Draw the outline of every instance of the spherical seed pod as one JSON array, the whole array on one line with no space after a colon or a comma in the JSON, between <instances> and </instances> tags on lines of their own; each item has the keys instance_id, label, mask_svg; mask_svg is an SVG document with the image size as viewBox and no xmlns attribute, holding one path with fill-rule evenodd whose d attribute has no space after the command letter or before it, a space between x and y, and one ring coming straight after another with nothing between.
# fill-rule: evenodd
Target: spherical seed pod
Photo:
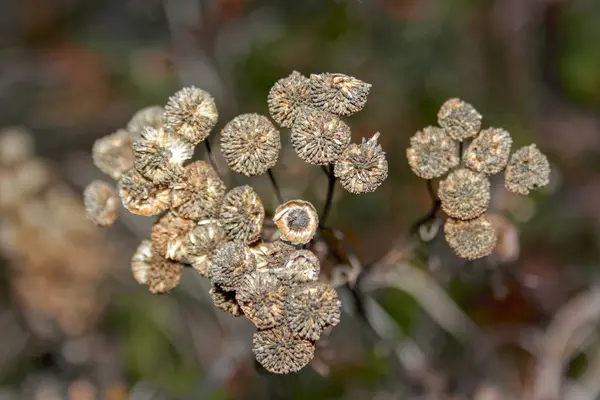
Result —
<instances>
[{"instance_id":1,"label":"spherical seed pod","mask_svg":"<svg viewBox=\"0 0 600 400\"><path fill-rule=\"evenodd\" d=\"M351 132L349 126L337 117L324 111L316 110L304 107L297 117L291 133L291 143L294 150L302 160L310 164L319 165L324 165L335 163L342 153L350 143L351 139Z\"/></svg>"},{"instance_id":2,"label":"spherical seed pod","mask_svg":"<svg viewBox=\"0 0 600 400\"><path fill-rule=\"evenodd\" d=\"M13 166L22 163L33 156L34 150L34 141L29 131L21 127L10 127L0 130L0 165L7 166Z\"/></svg>"},{"instance_id":3,"label":"spherical seed pod","mask_svg":"<svg viewBox=\"0 0 600 400\"><path fill-rule=\"evenodd\" d=\"M296 285L300 283L304 283L319 280L320 264L319 260L315 254L308 250L296 250L290 254L287 261L279 267L272 270L273 274L278 277L281 282L288 285Z\"/></svg>"},{"instance_id":4,"label":"spherical seed pod","mask_svg":"<svg viewBox=\"0 0 600 400\"><path fill-rule=\"evenodd\" d=\"M293 71L288 77L279 80L274 84L269 93L267 100L270 115L281 127L288 128L292 127L298 114L300 113L302 107L310 104L310 80L297 71Z\"/></svg>"},{"instance_id":5,"label":"spherical seed pod","mask_svg":"<svg viewBox=\"0 0 600 400\"><path fill-rule=\"evenodd\" d=\"M194 222L190 220L179 217L171 212L167 212L154 223L151 234L152 245L155 250L161 256L171 260L179 261L186 256L186 250L185 243L187 235L194 226Z\"/></svg>"},{"instance_id":6,"label":"spherical seed pod","mask_svg":"<svg viewBox=\"0 0 600 400\"><path fill-rule=\"evenodd\" d=\"M225 195L220 211L220 221L230 240L242 241L249 244L253 243L258 240L261 234L265 213L263 204L257 194L251 186L245 185L234 188Z\"/></svg>"},{"instance_id":7,"label":"spherical seed pod","mask_svg":"<svg viewBox=\"0 0 600 400\"><path fill-rule=\"evenodd\" d=\"M171 190L154 184L145 178L135 169L132 169L124 174L119 181L119 193L123 206L132 213L146 216L155 215L170 207L170 196Z\"/></svg>"},{"instance_id":8,"label":"spherical seed pod","mask_svg":"<svg viewBox=\"0 0 600 400\"><path fill-rule=\"evenodd\" d=\"M201 221L188 233L185 246L186 250L186 256L193 268L203 276L206 275L211 263L212 258L218 246L226 240L226 234L218 220L211 219Z\"/></svg>"},{"instance_id":9,"label":"spherical seed pod","mask_svg":"<svg viewBox=\"0 0 600 400\"><path fill-rule=\"evenodd\" d=\"M329 285L319 282L310 282L297 287L286 299L285 308L286 322L290 329L293 336L303 338L314 341L318 340L323 330L328 327L337 325L340 320L340 311L341 303L335 289Z\"/></svg>"},{"instance_id":10,"label":"spherical seed pod","mask_svg":"<svg viewBox=\"0 0 600 400\"><path fill-rule=\"evenodd\" d=\"M243 315L243 312L241 308L236 299L236 292L232 291L225 291L219 286L212 283L210 291L211 298L215 306L220 309L231 314L236 317Z\"/></svg>"},{"instance_id":11,"label":"spherical seed pod","mask_svg":"<svg viewBox=\"0 0 600 400\"><path fill-rule=\"evenodd\" d=\"M153 252L152 243L150 240L143 240L134 253L132 259L131 264L131 268L133 275L134 279L140 284L144 285L148 284L148 277L151 266L153 256Z\"/></svg>"},{"instance_id":12,"label":"spherical seed pod","mask_svg":"<svg viewBox=\"0 0 600 400\"><path fill-rule=\"evenodd\" d=\"M518 194L527 195L532 190L545 186L549 183L550 167L549 163L545 155L538 150L535 144L520 148L514 153L505 171L505 186L507 190Z\"/></svg>"},{"instance_id":13,"label":"spherical seed pod","mask_svg":"<svg viewBox=\"0 0 600 400\"><path fill-rule=\"evenodd\" d=\"M459 155L459 144L447 136L443 129L436 127L427 127L421 131L418 131L410 140L411 146L407 150L407 158L412 171L418 176L425 179L431 179L440 177L459 164L460 160Z\"/></svg>"},{"instance_id":14,"label":"spherical seed pod","mask_svg":"<svg viewBox=\"0 0 600 400\"><path fill-rule=\"evenodd\" d=\"M319 224L317 211L311 203L301 200L292 200L280 205L276 210L273 220L280 230L282 239L294 244L304 244L310 241L315 234Z\"/></svg>"},{"instance_id":15,"label":"spherical seed pod","mask_svg":"<svg viewBox=\"0 0 600 400\"><path fill-rule=\"evenodd\" d=\"M451 217L465 220L474 218L482 214L487 210L491 196L490 189L490 181L484 174L475 172L463 168L452 172L443 180L439 184L438 195L441 201L442 209Z\"/></svg>"},{"instance_id":16,"label":"spherical seed pod","mask_svg":"<svg viewBox=\"0 0 600 400\"><path fill-rule=\"evenodd\" d=\"M268 272L263 272L255 271L244 276L241 281L236 293L236 298L242 309L246 317L255 324L258 329L266 329L274 327L280 324L283 318L282 304L285 294L285 288L274 275Z\"/></svg>"},{"instance_id":17,"label":"spherical seed pod","mask_svg":"<svg viewBox=\"0 0 600 400\"><path fill-rule=\"evenodd\" d=\"M251 251L255 256L257 263L257 270L262 271L271 271L284 266L292 252L296 251L296 247L280 240L277 240L269 243L262 242L258 242L250 247Z\"/></svg>"},{"instance_id":18,"label":"spherical seed pod","mask_svg":"<svg viewBox=\"0 0 600 400\"><path fill-rule=\"evenodd\" d=\"M256 261L248 246L244 243L239 241L233 241L220 244L211 258L211 262L207 274L212 283L220 285L224 290L231 291L235 291L239 286L244 275L248 274L256 269Z\"/></svg>"},{"instance_id":19,"label":"spherical seed pod","mask_svg":"<svg viewBox=\"0 0 600 400\"><path fill-rule=\"evenodd\" d=\"M206 161L196 161L185 166L182 180L172 186L171 197L172 207L177 214L185 218L197 221L200 220L214 218L218 216L226 190L226 186L211 166Z\"/></svg>"},{"instance_id":20,"label":"spherical seed pod","mask_svg":"<svg viewBox=\"0 0 600 400\"><path fill-rule=\"evenodd\" d=\"M235 172L248 176L260 175L276 165L281 147L280 132L275 128L268 118L257 114L244 114L236 117L225 126L221 132L221 151L229 167Z\"/></svg>"},{"instance_id":21,"label":"spherical seed pod","mask_svg":"<svg viewBox=\"0 0 600 400\"><path fill-rule=\"evenodd\" d=\"M444 229L446 240L451 247L459 257L472 260L484 257L491 254L496 244L497 238L495 230L485 214L474 219L465 221L451 218L445 220Z\"/></svg>"},{"instance_id":22,"label":"spherical seed pod","mask_svg":"<svg viewBox=\"0 0 600 400\"><path fill-rule=\"evenodd\" d=\"M314 356L314 346L312 342L308 340L292 336L291 332L288 327L283 325L266 330L261 330L254 333L253 342L253 352L257 360L264 368L270 372L278 374L285 374L298 371L308 364Z\"/></svg>"},{"instance_id":23,"label":"spherical seed pod","mask_svg":"<svg viewBox=\"0 0 600 400\"><path fill-rule=\"evenodd\" d=\"M351 115L358 111L362 110L366 104L369 92L372 85L353 77L338 73L323 73L321 74L311 74L310 79L310 94L312 106L327 112L343 117Z\"/></svg>"},{"instance_id":24,"label":"spherical seed pod","mask_svg":"<svg viewBox=\"0 0 600 400\"><path fill-rule=\"evenodd\" d=\"M139 139L133 143L135 159L134 166L142 175L156 184L169 185L178 181L184 173L183 162L191 158L194 150L193 146L182 140L167 136L163 129L155 129L151 127L144 127Z\"/></svg>"},{"instance_id":25,"label":"spherical seed pod","mask_svg":"<svg viewBox=\"0 0 600 400\"><path fill-rule=\"evenodd\" d=\"M472 170L478 172L482 172L488 175L493 175L503 170L506 166L508 162L512 143L512 139L509 133L503 129L493 128L489 128L481 131L479 135L472 141L464 155L465 165Z\"/></svg>"},{"instance_id":26,"label":"spherical seed pod","mask_svg":"<svg viewBox=\"0 0 600 400\"><path fill-rule=\"evenodd\" d=\"M87 217L97 225L105 227L113 224L117 219L120 206L119 198L113 188L104 182L96 180L86 187L83 194L83 199Z\"/></svg>"},{"instance_id":27,"label":"spherical seed pod","mask_svg":"<svg viewBox=\"0 0 600 400\"><path fill-rule=\"evenodd\" d=\"M453 98L448 100L443 104L438 113L438 123L452 139L461 142L466 139L471 138L477 135L481 127L481 123L482 117L473 106L457 98Z\"/></svg>"},{"instance_id":28,"label":"spherical seed pod","mask_svg":"<svg viewBox=\"0 0 600 400\"><path fill-rule=\"evenodd\" d=\"M127 125L127 130L130 134L133 140L137 140L145 127L150 127L158 130L163 127L163 118L164 108L161 106L156 105L150 106L141 109L134 114Z\"/></svg>"},{"instance_id":29,"label":"spherical seed pod","mask_svg":"<svg viewBox=\"0 0 600 400\"><path fill-rule=\"evenodd\" d=\"M377 142L380 133L376 133L373 137L368 140L363 139L362 144L350 144L342 154L335 164L334 171L335 176L339 178L341 186L351 193L358 194L375 191L383 182L387 178L388 172L388 163L381 146Z\"/></svg>"},{"instance_id":30,"label":"spherical seed pod","mask_svg":"<svg viewBox=\"0 0 600 400\"><path fill-rule=\"evenodd\" d=\"M205 91L195 87L191 86L182 89L170 97L165 109L163 120L164 120L164 128L168 135L181 138L192 144L196 145L206 139L219 118L216 105L211 95Z\"/></svg>"},{"instance_id":31,"label":"spherical seed pod","mask_svg":"<svg viewBox=\"0 0 600 400\"><path fill-rule=\"evenodd\" d=\"M95 165L104 173L108 175L115 180L119 180L123 174L133 168L134 162L134 156L130 134L124 130L119 130L114 133L96 140L92 149L92 158Z\"/></svg>"},{"instance_id":32,"label":"spherical seed pod","mask_svg":"<svg viewBox=\"0 0 600 400\"><path fill-rule=\"evenodd\" d=\"M156 294L165 294L169 292L179 285L181 276L182 265L178 262L173 261L166 259L154 252L151 263L151 267L148 273L148 287L151 293Z\"/></svg>"}]
</instances>

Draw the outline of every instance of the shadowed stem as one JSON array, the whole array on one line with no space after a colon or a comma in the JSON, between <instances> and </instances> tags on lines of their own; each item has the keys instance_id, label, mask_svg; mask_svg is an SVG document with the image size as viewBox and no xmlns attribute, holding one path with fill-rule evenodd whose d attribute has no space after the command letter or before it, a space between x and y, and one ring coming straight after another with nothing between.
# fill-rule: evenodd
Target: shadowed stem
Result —
<instances>
[{"instance_id":1,"label":"shadowed stem","mask_svg":"<svg viewBox=\"0 0 600 400\"><path fill-rule=\"evenodd\" d=\"M209 162L220 177L221 177L221 174L218 168L216 160L212 151L210 145L208 138L204 141L204 142L209 161Z\"/></svg>"},{"instance_id":2,"label":"shadowed stem","mask_svg":"<svg viewBox=\"0 0 600 400\"><path fill-rule=\"evenodd\" d=\"M435 220L437 212L441 206L441 202L438 198L433 187L432 179L426 181L428 193L432 201L432 206L430 212L425 216L421 218L414 223L411 228L411 236L418 232L420 227L425 224L434 220Z\"/></svg>"},{"instance_id":3,"label":"shadowed stem","mask_svg":"<svg viewBox=\"0 0 600 400\"><path fill-rule=\"evenodd\" d=\"M270 168L267 172L270 180L274 189L279 204L283 204L284 202L283 197L282 195L278 184L271 169Z\"/></svg>"},{"instance_id":4,"label":"shadowed stem","mask_svg":"<svg viewBox=\"0 0 600 400\"><path fill-rule=\"evenodd\" d=\"M328 168L322 165L322 169L328 177L328 188L326 201L320 218L320 225L324 226L327 217L332 203L335 186L336 179L333 172L333 167L332 165Z\"/></svg>"}]
</instances>

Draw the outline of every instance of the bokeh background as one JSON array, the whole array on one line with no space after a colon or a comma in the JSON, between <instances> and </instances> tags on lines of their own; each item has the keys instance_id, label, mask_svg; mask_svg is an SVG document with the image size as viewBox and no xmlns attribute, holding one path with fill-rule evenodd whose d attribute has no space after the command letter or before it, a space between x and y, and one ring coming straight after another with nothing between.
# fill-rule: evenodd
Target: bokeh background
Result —
<instances>
[{"instance_id":1,"label":"bokeh background","mask_svg":"<svg viewBox=\"0 0 600 400\"><path fill-rule=\"evenodd\" d=\"M0 127L23 126L32 132L36 155L14 182L1 172L0 197L14 204L0 209L0 399L380 399L568 399L600 399L600 291L599 287L600 105L600 3L596 0L141 0L0 0ZM266 98L271 85L294 70L306 73L341 72L373 84L366 109L348 119L356 142L379 131L390 165L390 177L376 193L357 196L337 190L329 223L342 232L363 266L385 265L384 287L360 295L344 286L339 288L344 310L341 323L319 347L314 363L297 374L281 377L267 375L255 367L251 351L251 325L214 309L207 295L207 283L192 271L185 271L180 288L166 296L152 296L131 278L128 259L141 239L148 236L152 221L123 212L118 223L105 231L91 226L84 217L79 194L92 179L106 179L92 164L90 150L95 140L124 126L138 108L163 103L183 85L196 85L214 94L221 117L211 139L216 145L219 129L238 113L267 113ZM411 236L411 224L429 212L431 202L424 182L411 173L404 154L412 133L436 122L437 109L449 97L459 97L475 105L484 117L484 126L504 127L512 134L516 147L536 142L553 166L550 186L526 198L505 193L501 177L494 181L492 209L503 222L501 245L493 256L470 264L455 257L440 236L426 245ZM276 172L286 198L304 198L322 207L327 185L320 169L300 163L283 131L284 148ZM267 177L252 180L268 210L277 205ZM53 183L41 194L25 190L39 180ZM247 181L230 173L226 178L229 187Z\"/></svg>"}]
</instances>

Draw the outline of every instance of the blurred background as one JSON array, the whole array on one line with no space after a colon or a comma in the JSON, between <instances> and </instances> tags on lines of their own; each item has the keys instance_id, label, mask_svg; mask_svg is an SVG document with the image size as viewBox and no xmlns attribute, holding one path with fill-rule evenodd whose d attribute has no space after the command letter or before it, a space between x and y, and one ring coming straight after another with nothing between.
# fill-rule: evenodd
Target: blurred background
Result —
<instances>
[{"instance_id":1,"label":"blurred background","mask_svg":"<svg viewBox=\"0 0 600 400\"><path fill-rule=\"evenodd\" d=\"M121 0L0 0L0 127L21 127L32 132L31 155L17 171L1 166L0 183L0 399L247 399L499 399L600 399L600 292L599 285L600 109L600 3L596 0ZM160 104L183 85L195 85L212 93L219 108L220 120L210 139L216 144L219 129L237 114L251 112L267 114L266 98L272 83L295 70L304 74L339 71L373 84L366 109L348 119L356 142L379 131L390 165L390 176L376 193L356 196L337 189L329 224L341 231L354 251L356 268L384 266L378 282L359 294L343 284L339 289L344 311L341 322L327 340L320 340L315 360L298 374L281 377L258 372L251 353L252 329L250 322L235 319L211 306L207 282L191 270L184 271L182 285L168 296L152 296L131 278L129 259L140 240L149 236L152 220L122 212L116 225L104 231L86 220L81 202L81 190L94 179L107 179L92 164L90 150L95 140L125 126L133 113L141 107ZM484 117L483 126L505 127L513 136L515 148L534 142L549 157L552 168L551 185L526 198L504 192L501 176L493 181L492 210L502 227L499 247L491 257L470 263L455 257L440 234L427 245L411 236L411 225L429 212L431 202L424 181L411 174L404 154L414 131L436 123L437 108L449 97L459 97L475 106ZM284 148L276 172L286 198L305 198L321 208L328 185L319 168L303 164L289 147L288 135L283 131ZM270 212L277 203L266 177L251 180ZM230 173L225 179L229 187L247 181ZM2 141L0 153L11 156L11 141Z\"/></svg>"}]
</instances>

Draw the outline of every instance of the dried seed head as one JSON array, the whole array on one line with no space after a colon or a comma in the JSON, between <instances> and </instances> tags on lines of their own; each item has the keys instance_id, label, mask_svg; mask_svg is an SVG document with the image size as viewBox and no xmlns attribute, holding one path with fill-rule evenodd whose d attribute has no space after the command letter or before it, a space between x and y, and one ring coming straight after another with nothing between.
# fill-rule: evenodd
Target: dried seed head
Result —
<instances>
[{"instance_id":1,"label":"dried seed head","mask_svg":"<svg viewBox=\"0 0 600 400\"><path fill-rule=\"evenodd\" d=\"M483 257L491 254L496 244L497 238L495 230L485 214L475 219L465 221L451 218L447 219L444 225L444 229L446 240L450 246L459 257L471 260Z\"/></svg>"},{"instance_id":2,"label":"dried seed head","mask_svg":"<svg viewBox=\"0 0 600 400\"><path fill-rule=\"evenodd\" d=\"M503 170L506 166L508 162L512 143L512 139L509 133L503 129L493 128L489 128L481 131L479 135L472 141L464 155L465 165L469 168L477 172L482 172L489 175L495 174Z\"/></svg>"},{"instance_id":3,"label":"dried seed head","mask_svg":"<svg viewBox=\"0 0 600 400\"><path fill-rule=\"evenodd\" d=\"M301 200L292 200L280 205L276 210L273 220L280 230L283 239L293 244L304 244L310 241L315 234L319 224L317 211L311 203Z\"/></svg>"},{"instance_id":4,"label":"dried seed head","mask_svg":"<svg viewBox=\"0 0 600 400\"><path fill-rule=\"evenodd\" d=\"M211 286L210 293L213 303L216 307L231 314L236 317L243 315L243 311L236 300L236 292L232 291L226 291L222 289L219 285L212 284Z\"/></svg>"},{"instance_id":5,"label":"dried seed head","mask_svg":"<svg viewBox=\"0 0 600 400\"><path fill-rule=\"evenodd\" d=\"M155 185L150 181L145 178L135 169L132 169L124 174L119 181L119 193L123 206L131 212L135 214L147 216L155 215L170 207L170 189Z\"/></svg>"},{"instance_id":6,"label":"dried seed head","mask_svg":"<svg viewBox=\"0 0 600 400\"><path fill-rule=\"evenodd\" d=\"M482 116L477 112L473 106L457 98L452 98L445 102L440 109L438 115L438 122L441 126L451 138L460 142L466 139L476 136L481 127Z\"/></svg>"},{"instance_id":7,"label":"dried seed head","mask_svg":"<svg viewBox=\"0 0 600 400\"><path fill-rule=\"evenodd\" d=\"M219 245L226 240L226 233L217 220L209 219L200 222L188 233L185 246L188 260L194 269L204 276L206 275L211 263L211 259Z\"/></svg>"},{"instance_id":8,"label":"dried seed head","mask_svg":"<svg viewBox=\"0 0 600 400\"><path fill-rule=\"evenodd\" d=\"M293 126L294 122L302 107L309 104L310 80L295 70L288 77L281 79L274 84L269 93L267 101L270 115L281 127L290 128Z\"/></svg>"},{"instance_id":9,"label":"dried seed head","mask_svg":"<svg viewBox=\"0 0 600 400\"><path fill-rule=\"evenodd\" d=\"M320 269L320 263L316 255L312 252L308 250L296 250L289 255L287 262L279 267L272 270L275 275L285 284L295 285L299 283L304 283L318 280Z\"/></svg>"},{"instance_id":10,"label":"dried seed head","mask_svg":"<svg viewBox=\"0 0 600 400\"><path fill-rule=\"evenodd\" d=\"M222 243L216 250L213 256L207 274L212 283L220 285L225 290L232 291L238 288L244 275L248 274L255 270L256 266L256 262L253 254L245 243L238 241Z\"/></svg>"},{"instance_id":11,"label":"dried seed head","mask_svg":"<svg viewBox=\"0 0 600 400\"><path fill-rule=\"evenodd\" d=\"M168 259L179 261L186 256L185 245L186 236L194 225L193 221L179 217L171 212L167 212L154 223L151 234L151 238L153 247L158 254Z\"/></svg>"},{"instance_id":12,"label":"dried seed head","mask_svg":"<svg viewBox=\"0 0 600 400\"><path fill-rule=\"evenodd\" d=\"M144 127L139 139L133 143L133 147L135 156L135 167L143 176L157 184L162 184L167 185L178 181L184 172L182 163L192 157L194 148L188 143L182 140L167 136L163 129L155 129L151 127Z\"/></svg>"},{"instance_id":13,"label":"dried seed head","mask_svg":"<svg viewBox=\"0 0 600 400\"><path fill-rule=\"evenodd\" d=\"M154 252L150 269L148 273L148 286L151 293L156 294L164 294L169 292L179 285L181 276L182 265L178 262L168 260L159 255Z\"/></svg>"},{"instance_id":14,"label":"dried seed head","mask_svg":"<svg viewBox=\"0 0 600 400\"><path fill-rule=\"evenodd\" d=\"M145 127L150 127L158 130L163 127L163 118L164 108L155 104L154 106L149 106L141 109L134 114L127 125L127 130L130 134L133 140L138 139Z\"/></svg>"},{"instance_id":15,"label":"dried seed head","mask_svg":"<svg viewBox=\"0 0 600 400\"><path fill-rule=\"evenodd\" d=\"M296 251L295 247L280 240L277 240L271 243L259 242L251 246L251 251L255 256L257 263L257 270L262 271L271 271L277 268L283 267L284 264L287 260L292 252Z\"/></svg>"},{"instance_id":16,"label":"dried seed head","mask_svg":"<svg viewBox=\"0 0 600 400\"><path fill-rule=\"evenodd\" d=\"M133 275L134 279L140 284L146 285L148 282L148 277L152 262L153 256L153 251L152 242L149 240L143 240L134 253L132 259L131 264L131 268Z\"/></svg>"},{"instance_id":17,"label":"dried seed head","mask_svg":"<svg viewBox=\"0 0 600 400\"><path fill-rule=\"evenodd\" d=\"M366 104L369 92L372 85L353 77L337 73L325 73L321 74L311 74L310 79L310 91L312 106L339 116L344 117L351 115L358 111L362 110Z\"/></svg>"},{"instance_id":18,"label":"dried seed head","mask_svg":"<svg viewBox=\"0 0 600 400\"><path fill-rule=\"evenodd\" d=\"M218 119L218 112L214 100L210 94L205 91L192 86L184 88L174 94L169 100L165 108L164 117L164 129L169 135L183 139L190 143L195 145L205 140L216 123Z\"/></svg>"},{"instance_id":19,"label":"dried seed head","mask_svg":"<svg viewBox=\"0 0 600 400\"><path fill-rule=\"evenodd\" d=\"M270 372L278 374L285 374L298 371L308 364L312 359L314 355L314 345L308 340L294 337L286 326L281 326L271 329L258 331L254 333L253 342L253 352L257 360L264 368Z\"/></svg>"},{"instance_id":20,"label":"dried seed head","mask_svg":"<svg viewBox=\"0 0 600 400\"><path fill-rule=\"evenodd\" d=\"M90 219L96 224L104 227L112 225L118 217L118 215L120 204L119 198L112 187L101 181L96 180L86 187L83 194L84 204L87 216Z\"/></svg>"},{"instance_id":21,"label":"dried seed head","mask_svg":"<svg viewBox=\"0 0 600 400\"><path fill-rule=\"evenodd\" d=\"M336 290L329 285L319 282L309 282L298 287L286 298L285 309L286 321L294 336L303 338L314 341L318 340L323 330L327 327L337 325L340 320L340 309L341 305Z\"/></svg>"},{"instance_id":22,"label":"dried seed head","mask_svg":"<svg viewBox=\"0 0 600 400\"><path fill-rule=\"evenodd\" d=\"M280 134L267 117L256 114L243 114L235 118L226 125L221 132L221 151L229 167L236 172L248 176L254 176L263 174L277 163L281 147Z\"/></svg>"},{"instance_id":23,"label":"dried seed head","mask_svg":"<svg viewBox=\"0 0 600 400\"><path fill-rule=\"evenodd\" d=\"M381 146L377 142L380 133L376 133L371 139L367 140L363 139L362 144L350 144L342 154L335 165L334 172L336 177L340 179L341 186L351 193L358 194L375 191L383 182L387 178L388 170L388 164Z\"/></svg>"},{"instance_id":24,"label":"dried seed head","mask_svg":"<svg viewBox=\"0 0 600 400\"><path fill-rule=\"evenodd\" d=\"M440 182L438 193L441 203L443 209L449 216L465 220L474 218L484 213L488 207L491 195L490 192L490 181L484 174L471 171L463 168L452 172L445 179Z\"/></svg>"},{"instance_id":25,"label":"dried seed head","mask_svg":"<svg viewBox=\"0 0 600 400\"><path fill-rule=\"evenodd\" d=\"M172 187L171 198L172 206L176 213L182 217L194 220L199 220L213 218L218 216L226 189L225 185L211 166L206 161L196 161L189 164L184 167L184 173L182 181L177 183Z\"/></svg>"},{"instance_id":26,"label":"dried seed head","mask_svg":"<svg viewBox=\"0 0 600 400\"><path fill-rule=\"evenodd\" d=\"M34 142L32 136L26 129L19 127L10 127L0 130L0 165L7 166L13 166L22 163L33 156L34 148Z\"/></svg>"},{"instance_id":27,"label":"dried seed head","mask_svg":"<svg viewBox=\"0 0 600 400\"><path fill-rule=\"evenodd\" d=\"M130 134L124 130L118 130L117 132L99 139L94 143L92 150L92 156L94 164L104 173L108 175L115 180L119 180L124 173L133 168L134 162L134 156Z\"/></svg>"},{"instance_id":28,"label":"dried seed head","mask_svg":"<svg viewBox=\"0 0 600 400\"><path fill-rule=\"evenodd\" d=\"M549 183L550 168L549 163L545 155L538 150L535 144L520 148L514 153L506 169L505 176L505 187L512 192L527 195L532 190L545 186Z\"/></svg>"},{"instance_id":29,"label":"dried seed head","mask_svg":"<svg viewBox=\"0 0 600 400\"><path fill-rule=\"evenodd\" d=\"M261 234L265 213L263 205L259 197L251 186L245 185L234 188L225 195L220 211L220 219L229 239L241 241L250 244L258 240Z\"/></svg>"},{"instance_id":30,"label":"dried seed head","mask_svg":"<svg viewBox=\"0 0 600 400\"><path fill-rule=\"evenodd\" d=\"M297 117L295 123L292 128L291 139L291 144L295 151L302 160L310 164L321 165L327 165L335 162L349 144L351 140L351 132L348 125L335 116L326 112L305 107Z\"/></svg>"},{"instance_id":31,"label":"dried seed head","mask_svg":"<svg viewBox=\"0 0 600 400\"><path fill-rule=\"evenodd\" d=\"M443 129L436 127L427 127L421 131L419 131L410 139L411 147L407 149L407 158L412 171L418 176L425 179L431 179L440 177L459 164L459 145L447 136Z\"/></svg>"},{"instance_id":32,"label":"dried seed head","mask_svg":"<svg viewBox=\"0 0 600 400\"><path fill-rule=\"evenodd\" d=\"M284 287L275 276L268 272L263 272L255 271L244 276L237 290L236 298L247 318L254 323L258 329L267 329L280 325L283 317L282 304L285 293Z\"/></svg>"}]
</instances>

